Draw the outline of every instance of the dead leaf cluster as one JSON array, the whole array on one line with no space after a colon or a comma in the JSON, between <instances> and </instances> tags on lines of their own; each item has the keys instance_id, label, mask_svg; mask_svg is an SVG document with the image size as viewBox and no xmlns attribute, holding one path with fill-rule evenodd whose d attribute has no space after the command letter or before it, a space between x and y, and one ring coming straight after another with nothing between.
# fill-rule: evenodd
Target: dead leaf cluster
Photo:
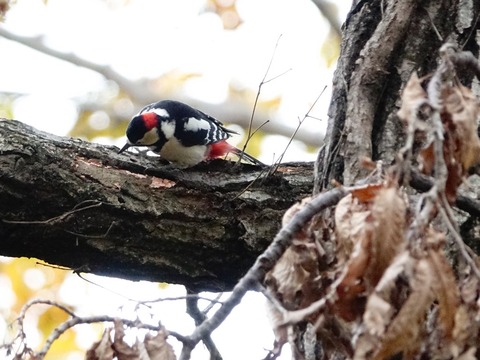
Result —
<instances>
[{"instance_id":1,"label":"dead leaf cluster","mask_svg":"<svg viewBox=\"0 0 480 360\"><path fill-rule=\"evenodd\" d=\"M148 332L141 342L138 338L133 345L129 345L124 339L125 335L124 326L121 320L116 320L113 327L105 330L100 341L93 344L86 354L86 360L111 360L115 359L122 360L175 360L176 358L172 346L166 341L167 333L164 329L159 331L154 335Z\"/></svg>"},{"instance_id":2,"label":"dead leaf cluster","mask_svg":"<svg viewBox=\"0 0 480 360\"><path fill-rule=\"evenodd\" d=\"M438 101L441 107L438 111L443 129L443 145L442 154L435 154L434 139L430 136L419 152L418 160L422 171L428 175L435 175L435 158L442 155L447 168L446 195L451 204L455 200L458 188L470 168L480 162L480 140L477 132L480 109L480 102L470 89L460 84L455 84L450 86L444 86L439 93ZM425 116L425 112L431 115L434 110L429 107L429 99L427 93L422 86L422 82L426 79L421 79L414 73L408 82L402 96L402 105L398 113L399 118L405 122L411 131L416 131L416 137L428 136L431 126L428 122L429 116Z\"/></svg>"},{"instance_id":3,"label":"dead leaf cluster","mask_svg":"<svg viewBox=\"0 0 480 360\"><path fill-rule=\"evenodd\" d=\"M422 251L413 250L408 237L415 218L411 216L405 192L392 183L384 182L353 191L339 202L334 212L334 229L327 225L328 221L317 216L303 229L266 278L266 284L274 298L269 307L276 339L274 352L277 356L282 344L289 342L292 346L295 359L303 359L305 354L301 344L306 327L314 326L317 345L322 349L323 355L316 354L316 359L388 359L400 353L408 360L428 355L427 359L475 359L478 338L480 290L478 279L465 266L463 275L455 272L444 251L445 234L428 226L421 235ZM326 246L326 241L336 246ZM308 201L295 206L304 206ZM324 261L333 257L333 261Z\"/></svg>"},{"instance_id":4,"label":"dead leaf cluster","mask_svg":"<svg viewBox=\"0 0 480 360\"><path fill-rule=\"evenodd\" d=\"M477 257L463 242L456 229L450 206L456 200L458 188L472 166L480 162L480 140L477 132L480 103L471 90L456 82L451 59L443 53L443 63L428 84L414 73L404 89L399 117L405 125L408 138L405 147L401 149L398 162L387 170L380 181L371 179L367 185L353 187L334 209L317 215L294 236L293 242L266 277L265 284L270 293L270 311L276 336L275 348L269 358L276 358L283 344L289 341L295 359L442 359L475 359L480 357L480 286ZM412 166L417 166L427 175L431 176L433 185L429 192L419 198L403 186ZM461 251L447 257L445 249L448 242L460 246ZM309 198L291 208L293 213L308 205ZM307 336L312 328L315 334L313 340ZM418 162L411 156L418 152ZM433 219L438 219L434 228Z\"/></svg>"}]
</instances>

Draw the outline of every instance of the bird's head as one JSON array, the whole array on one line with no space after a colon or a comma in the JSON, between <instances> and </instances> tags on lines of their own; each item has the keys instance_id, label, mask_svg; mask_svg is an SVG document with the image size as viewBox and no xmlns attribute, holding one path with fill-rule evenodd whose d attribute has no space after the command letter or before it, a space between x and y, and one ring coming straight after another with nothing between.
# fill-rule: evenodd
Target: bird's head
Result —
<instances>
[{"instance_id":1,"label":"bird's head","mask_svg":"<svg viewBox=\"0 0 480 360\"><path fill-rule=\"evenodd\" d=\"M121 153L127 149L132 146L149 146L153 145L159 141L158 127L159 125L159 117L156 113L150 112L145 113L134 116L130 122L126 131L127 142L121 149L118 153Z\"/></svg>"}]
</instances>

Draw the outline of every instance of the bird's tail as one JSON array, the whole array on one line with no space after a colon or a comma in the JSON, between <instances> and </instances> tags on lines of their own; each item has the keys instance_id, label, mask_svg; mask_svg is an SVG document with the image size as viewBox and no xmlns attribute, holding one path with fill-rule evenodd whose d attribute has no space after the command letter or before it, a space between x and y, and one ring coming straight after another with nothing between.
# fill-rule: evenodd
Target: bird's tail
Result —
<instances>
[{"instance_id":1,"label":"bird's tail","mask_svg":"<svg viewBox=\"0 0 480 360\"><path fill-rule=\"evenodd\" d=\"M245 152L233 146L232 145L232 149L230 151L241 159L245 159L246 160L252 164L260 166L266 166L266 165L257 159Z\"/></svg>"}]
</instances>

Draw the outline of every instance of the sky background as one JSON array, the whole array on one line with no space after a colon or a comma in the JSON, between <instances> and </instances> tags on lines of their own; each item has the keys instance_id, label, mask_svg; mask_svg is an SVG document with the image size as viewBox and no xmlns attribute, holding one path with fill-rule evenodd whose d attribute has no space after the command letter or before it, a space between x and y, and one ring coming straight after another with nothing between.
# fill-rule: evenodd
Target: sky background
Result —
<instances>
[{"instance_id":1,"label":"sky background","mask_svg":"<svg viewBox=\"0 0 480 360\"><path fill-rule=\"evenodd\" d=\"M166 74L197 74L181 85L182 96L213 107L224 103L232 94L232 87L249 95L244 98L252 109L254 96L270 62L277 40L278 44L267 79L283 74L262 87L261 101L279 100L271 112L273 121L289 124L293 130L326 85L326 90L302 127L311 132L322 133L326 125L326 113L330 97L330 84L335 64L331 54L335 54L335 49L329 49L329 26L314 4L308 0L236 0L236 14L225 12L222 19L217 13L205 10L205 0L109 0L17 0L0 27L21 36L40 36L46 46L108 66L132 81L141 78L164 79ZM45 55L19 44L0 37L0 104L0 117L13 113L13 117L45 131L60 135L67 135L74 126L79 114L79 103L100 102L120 92L119 88L97 73ZM163 302L150 309L142 308L135 313L136 303L127 299L145 300L186 294L183 287L176 285L162 286L146 282L131 282L88 274L84 276L103 287L95 286L72 274L67 275L57 291L43 290L48 281L45 269L32 261L32 266L22 276L26 286L47 298L52 298L74 307L80 315L96 314L119 315L129 318L137 316L146 321L161 321L169 329L188 335L193 330L193 322L185 312L184 301ZM227 320L212 336L224 359L261 359L272 346L273 336L266 317L263 295L248 294ZM0 339L6 335L10 308L17 300L11 278L0 273L1 302L0 307L5 319L0 321ZM289 137L270 135L262 139L260 160L268 163L285 148ZM285 160L300 161L313 160L317 154L299 141L294 143L285 156ZM98 339L98 333L79 326L75 340L80 348L87 348ZM42 341L36 329L39 310L29 320L26 330L29 342L33 345ZM92 126L107 129L114 124L101 110L89 119ZM126 138L103 136L92 140L97 142L123 145ZM342 1L337 3L339 19L342 23L352 2ZM173 82L165 80L160 86L164 94L178 94ZM208 359L204 345L198 345L192 359ZM125 113L138 111L130 101L120 103ZM225 23L238 21L238 15L242 23L230 30L225 30ZM66 360L84 359L82 352L73 352ZM224 0L220 3L228 8L233 2ZM290 359L286 347L281 359ZM4 258L2 263L9 264L13 260Z\"/></svg>"}]
</instances>

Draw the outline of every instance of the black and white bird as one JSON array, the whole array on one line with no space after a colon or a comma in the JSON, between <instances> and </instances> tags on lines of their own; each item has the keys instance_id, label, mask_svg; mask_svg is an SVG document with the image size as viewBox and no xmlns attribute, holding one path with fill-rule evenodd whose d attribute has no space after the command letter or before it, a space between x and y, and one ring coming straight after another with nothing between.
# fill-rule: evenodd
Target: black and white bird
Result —
<instances>
[{"instance_id":1,"label":"black and white bird","mask_svg":"<svg viewBox=\"0 0 480 360\"><path fill-rule=\"evenodd\" d=\"M225 141L233 134L237 133L224 127L221 122L210 116L181 102L170 100L164 100L146 106L136 115L131 120L126 131L128 141L119 152L120 153L133 146L147 146L155 153L160 154L162 158L179 167L185 168L193 166L203 161L225 156L226 154L231 153L256 165L263 165L260 161Z\"/></svg>"}]
</instances>

